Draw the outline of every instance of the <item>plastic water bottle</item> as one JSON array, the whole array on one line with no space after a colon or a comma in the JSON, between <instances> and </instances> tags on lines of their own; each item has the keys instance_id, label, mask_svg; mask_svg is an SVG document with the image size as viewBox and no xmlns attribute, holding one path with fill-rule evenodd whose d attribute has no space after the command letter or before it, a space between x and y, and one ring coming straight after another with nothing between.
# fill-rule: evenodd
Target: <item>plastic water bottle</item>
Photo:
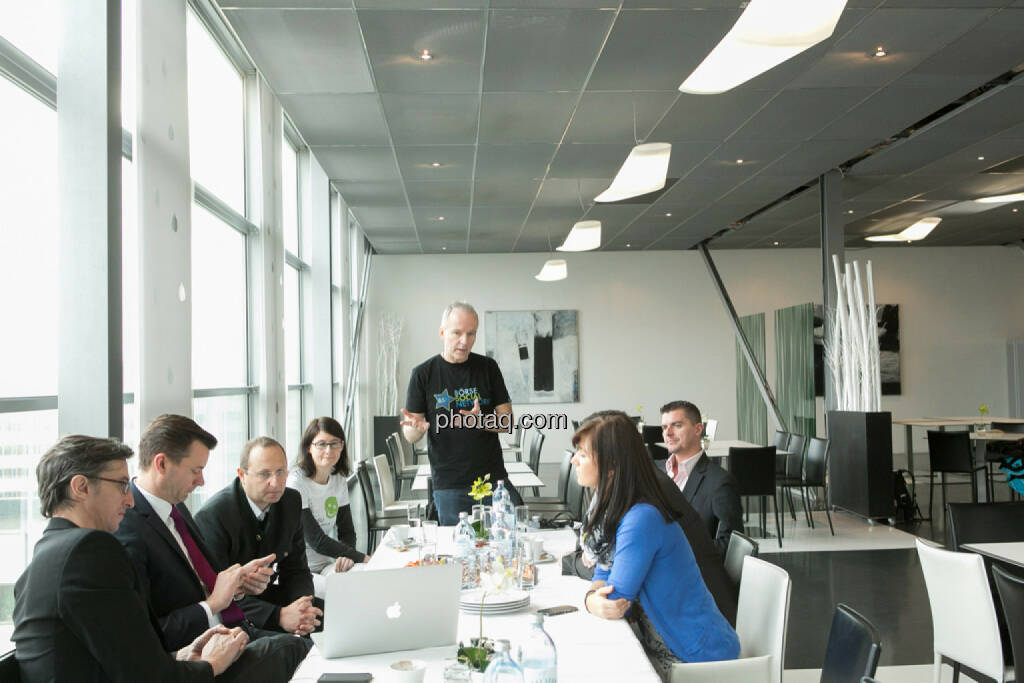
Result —
<instances>
[{"instance_id":1,"label":"plastic water bottle","mask_svg":"<svg viewBox=\"0 0 1024 683\"><path fill-rule=\"evenodd\" d=\"M515 545L514 532L514 526L510 526L508 520L508 516L498 511L494 511L492 525L490 531L490 536L491 546L494 550L496 554L502 557L504 562L505 566L511 566L514 556Z\"/></svg>"},{"instance_id":2,"label":"plastic water bottle","mask_svg":"<svg viewBox=\"0 0 1024 683\"><path fill-rule=\"evenodd\" d=\"M521 647L520 662L522 669L524 683L555 683L557 679L557 655L554 643L543 627L544 615L536 614L536 621L531 627L528 635Z\"/></svg>"},{"instance_id":3,"label":"plastic water bottle","mask_svg":"<svg viewBox=\"0 0 1024 683\"><path fill-rule=\"evenodd\" d=\"M499 640L494 643L495 654L484 673L484 683L524 683L523 671L509 655L509 641Z\"/></svg>"},{"instance_id":4,"label":"plastic water bottle","mask_svg":"<svg viewBox=\"0 0 1024 683\"><path fill-rule=\"evenodd\" d=\"M498 480L494 488L492 495L492 512L496 517L500 509L503 514L509 500L509 496L504 484L504 480Z\"/></svg>"},{"instance_id":5,"label":"plastic water bottle","mask_svg":"<svg viewBox=\"0 0 1024 683\"><path fill-rule=\"evenodd\" d=\"M466 512L459 512L459 521L453 533L453 538L456 548L456 555L458 560L462 565L462 589L468 589L476 588L478 584L478 574L475 548L476 542L476 535Z\"/></svg>"}]
</instances>

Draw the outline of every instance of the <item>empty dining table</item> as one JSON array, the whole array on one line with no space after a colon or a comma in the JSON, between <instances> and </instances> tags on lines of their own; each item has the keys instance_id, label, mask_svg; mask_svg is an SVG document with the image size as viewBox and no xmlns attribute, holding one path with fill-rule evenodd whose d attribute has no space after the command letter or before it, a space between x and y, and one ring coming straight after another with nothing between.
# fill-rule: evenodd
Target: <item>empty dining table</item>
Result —
<instances>
[{"instance_id":1,"label":"empty dining table","mask_svg":"<svg viewBox=\"0 0 1024 683\"><path fill-rule=\"evenodd\" d=\"M1024 541L1017 542L1003 542L962 544L960 547L985 556L995 560L1012 564L1020 567L1024 567Z\"/></svg>"},{"instance_id":2,"label":"empty dining table","mask_svg":"<svg viewBox=\"0 0 1024 683\"><path fill-rule=\"evenodd\" d=\"M518 490L528 487L544 487L545 483L532 471L526 462L506 462L505 465L509 480ZM412 486L412 490L427 490L431 473L429 464L418 465L417 473Z\"/></svg>"}]
</instances>

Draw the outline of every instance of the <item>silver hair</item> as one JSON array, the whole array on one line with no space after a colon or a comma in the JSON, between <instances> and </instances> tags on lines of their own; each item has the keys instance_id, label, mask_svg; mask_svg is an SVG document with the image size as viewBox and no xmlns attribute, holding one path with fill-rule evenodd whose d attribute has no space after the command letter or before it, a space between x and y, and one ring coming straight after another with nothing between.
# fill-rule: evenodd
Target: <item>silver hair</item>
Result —
<instances>
[{"instance_id":1,"label":"silver hair","mask_svg":"<svg viewBox=\"0 0 1024 683\"><path fill-rule=\"evenodd\" d=\"M460 310L474 316L479 320L479 316L473 306L467 302L463 301L455 301L446 307L442 315L441 324L441 328L444 328L450 314L456 310Z\"/></svg>"}]
</instances>

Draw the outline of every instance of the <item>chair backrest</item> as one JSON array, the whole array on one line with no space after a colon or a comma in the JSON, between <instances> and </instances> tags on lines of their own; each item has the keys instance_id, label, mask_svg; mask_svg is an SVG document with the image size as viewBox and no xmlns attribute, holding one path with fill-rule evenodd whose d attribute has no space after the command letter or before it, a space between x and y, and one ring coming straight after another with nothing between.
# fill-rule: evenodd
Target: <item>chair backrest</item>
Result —
<instances>
[{"instance_id":1,"label":"chair backrest","mask_svg":"<svg viewBox=\"0 0 1024 683\"><path fill-rule=\"evenodd\" d=\"M759 547L756 541L742 533L732 530L724 558L725 571L736 587L741 586L742 570L745 557L750 556L757 557L759 553Z\"/></svg>"},{"instance_id":2,"label":"chair backrest","mask_svg":"<svg viewBox=\"0 0 1024 683\"><path fill-rule=\"evenodd\" d=\"M728 456L729 462L729 470L737 482L737 488L739 496L774 496L775 490L775 446L766 447L730 447Z\"/></svg>"},{"instance_id":3,"label":"chair backrest","mask_svg":"<svg viewBox=\"0 0 1024 683\"><path fill-rule=\"evenodd\" d=\"M992 422L991 426L993 430L997 430L1008 433L1019 434L1024 434L1024 423L1012 422Z\"/></svg>"},{"instance_id":4,"label":"chair backrest","mask_svg":"<svg viewBox=\"0 0 1024 683\"><path fill-rule=\"evenodd\" d=\"M370 512L367 499L363 492L357 472L347 478L348 495L352 522L356 535L356 549L367 554L369 541L369 528Z\"/></svg>"},{"instance_id":5,"label":"chair backrest","mask_svg":"<svg viewBox=\"0 0 1024 683\"><path fill-rule=\"evenodd\" d=\"M657 444L647 443L645 446L647 453L652 460L666 460L669 456L668 450L663 446Z\"/></svg>"},{"instance_id":6,"label":"chair backrest","mask_svg":"<svg viewBox=\"0 0 1024 683\"><path fill-rule=\"evenodd\" d=\"M714 440L717 432L718 420L709 418L705 423L704 431L704 435L709 439Z\"/></svg>"},{"instance_id":7,"label":"chair backrest","mask_svg":"<svg viewBox=\"0 0 1024 683\"><path fill-rule=\"evenodd\" d=\"M777 450L786 450L790 439L790 433L782 430L776 430L774 440L774 445Z\"/></svg>"},{"instance_id":8,"label":"chair backrest","mask_svg":"<svg viewBox=\"0 0 1024 683\"><path fill-rule=\"evenodd\" d=\"M0 680L9 683L21 683L19 665L15 657L15 650L11 650L0 656Z\"/></svg>"},{"instance_id":9,"label":"chair backrest","mask_svg":"<svg viewBox=\"0 0 1024 683\"><path fill-rule=\"evenodd\" d=\"M542 449L546 436L543 432L538 429L533 437L530 445L528 463L529 467L536 473L538 473L540 458Z\"/></svg>"},{"instance_id":10,"label":"chair backrest","mask_svg":"<svg viewBox=\"0 0 1024 683\"><path fill-rule=\"evenodd\" d=\"M804 463L804 481L809 486L824 486L826 482L829 444L827 439L812 437L808 443Z\"/></svg>"},{"instance_id":11,"label":"chair backrest","mask_svg":"<svg viewBox=\"0 0 1024 683\"><path fill-rule=\"evenodd\" d=\"M571 461L573 454L573 450L566 449L563 454L563 459L560 465L559 471L558 486L556 493L557 497L564 503L567 503L567 490L569 479L572 475L572 466Z\"/></svg>"},{"instance_id":12,"label":"chair backrest","mask_svg":"<svg viewBox=\"0 0 1024 683\"><path fill-rule=\"evenodd\" d=\"M1015 672L1019 672L1024 668L1024 579L1009 573L998 564L992 564L992 574L1003 609L1012 652L1015 664ZM1017 678L1021 679L1021 674L1017 673Z\"/></svg>"},{"instance_id":13,"label":"chair backrest","mask_svg":"<svg viewBox=\"0 0 1024 683\"><path fill-rule=\"evenodd\" d=\"M584 509L583 504L583 497L584 489L580 485L576 476L569 475L566 490L566 501L567 507L573 519L582 521Z\"/></svg>"},{"instance_id":14,"label":"chair backrest","mask_svg":"<svg viewBox=\"0 0 1024 683\"><path fill-rule=\"evenodd\" d=\"M958 431L944 432L930 429L927 433L929 452L930 469L934 472L970 472L973 459L969 433L965 431Z\"/></svg>"},{"instance_id":15,"label":"chair backrest","mask_svg":"<svg viewBox=\"0 0 1024 683\"><path fill-rule=\"evenodd\" d=\"M657 444L662 442L663 438L663 433L660 425L647 425L645 424L642 431L642 438L645 444Z\"/></svg>"},{"instance_id":16,"label":"chair backrest","mask_svg":"<svg viewBox=\"0 0 1024 683\"><path fill-rule=\"evenodd\" d=\"M947 503L947 510L952 550L959 551L962 544L969 543L981 543L1019 541L1024 527L1024 502L999 502L997 503Z\"/></svg>"},{"instance_id":17,"label":"chair backrest","mask_svg":"<svg viewBox=\"0 0 1024 683\"><path fill-rule=\"evenodd\" d=\"M383 454L379 454L373 457L375 471L377 476L381 496L380 503L380 511L384 511L389 506L394 504L394 491L392 479L392 475L388 461L387 456Z\"/></svg>"},{"instance_id":18,"label":"chair backrest","mask_svg":"<svg viewBox=\"0 0 1024 683\"><path fill-rule=\"evenodd\" d=\"M919 539L915 540L928 594L932 617L934 638L933 650L938 655L946 656L982 674L1001 682L1004 672L1002 646L992 597L981 555L971 553L960 553L945 550Z\"/></svg>"},{"instance_id":19,"label":"chair backrest","mask_svg":"<svg viewBox=\"0 0 1024 683\"><path fill-rule=\"evenodd\" d=\"M364 460L356 463L356 472L362 493L365 499L365 507L368 520L368 524L371 529L376 526L377 518L377 514L376 497L373 490L373 478L370 473L370 463Z\"/></svg>"},{"instance_id":20,"label":"chair backrest","mask_svg":"<svg viewBox=\"0 0 1024 683\"><path fill-rule=\"evenodd\" d=\"M875 676L881 649L881 639L877 630L870 621L846 605L839 603L834 613L819 683L859 683L865 677Z\"/></svg>"},{"instance_id":21,"label":"chair backrest","mask_svg":"<svg viewBox=\"0 0 1024 683\"><path fill-rule=\"evenodd\" d=\"M523 435L523 428L517 425L513 426L511 436L509 440L508 444L513 447L520 447Z\"/></svg>"},{"instance_id":22,"label":"chair backrest","mask_svg":"<svg viewBox=\"0 0 1024 683\"><path fill-rule=\"evenodd\" d=\"M787 450L789 451L786 457L786 474L790 477L802 478L803 474L803 459L807 437L799 434L792 434Z\"/></svg>"},{"instance_id":23,"label":"chair backrest","mask_svg":"<svg viewBox=\"0 0 1024 683\"><path fill-rule=\"evenodd\" d=\"M389 473L392 490L392 497L395 490L399 490L400 483L398 476L401 470L399 448L396 434L394 432L386 438L386 445L385 454L389 467ZM381 490L381 498L384 499L384 492Z\"/></svg>"},{"instance_id":24,"label":"chair backrest","mask_svg":"<svg viewBox=\"0 0 1024 683\"><path fill-rule=\"evenodd\" d=\"M405 468L406 464L405 454L402 445L403 438L396 432L388 437L386 442L389 448L392 452L392 463L394 471L399 472Z\"/></svg>"},{"instance_id":25,"label":"chair backrest","mask_svg":"<svg viewBox=\"0 0 1024 683\"><path fill-rule=\"evenodd\" d=\"M748 555L744 560L738 603L736 631L739 637L741 647L740 658L770 655L773 659L771 665L771 683L781 683L784 662L785 644L790 599L791 581L787 572L780 567Z\"/></svg>"}]
</instances>

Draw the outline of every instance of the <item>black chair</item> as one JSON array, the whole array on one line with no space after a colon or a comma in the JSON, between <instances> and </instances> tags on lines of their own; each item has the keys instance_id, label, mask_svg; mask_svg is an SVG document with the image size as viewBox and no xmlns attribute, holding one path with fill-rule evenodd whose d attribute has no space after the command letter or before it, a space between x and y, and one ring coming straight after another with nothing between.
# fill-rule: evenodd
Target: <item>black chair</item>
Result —
<instances>
[{"instance_id":1,"label":"black chair","mask_svg":"<svg viewBox=\"0 0 1024 683\"><path fill-rule=\"evenodd\" d=\"M798 488L803 489L803 462L806 436L795 434L790 437L787 449L788 453L784 455L784 471L781 475L778 471L779 455L776 451L776 486L782 489L788 501L792 519L796 520L795 510L792 498L791 488ZM806 518L810 527L810 516L806 498L804 498L803 503Z\"/></svg>"},{"instance_id":2,"label":"black chair","mask_svg":"<svg viewBox=\"0 0 1024 683\"><path fill-rule=\"evenodd\" d=\"M537 429L530 443L528 461L527 463L533 473L539 477L539 467L541 454L546 435L541 430ZM539 495L538 487L533 487L533 494L535 497Z\"/></svg>"},{"instance_id":3,"label":"black chair","mask_svg":"<svg viewBox=\"0 0 1024 683\"><path fill-rule=\"evenodd\" d=\"M932 515L934 479L936 473L940 474L941 483L942 509L946 508L946 473L964 473L970 475L972 501L977 503L976 473L985 470L985 465L975 465L973 452L968 431L949 432L930 430L927 433L930 465L929 482L929 519Z\"/></svg>"},{"instance_id":4,"label":"black chair","mask_svg":"<svg viewBox=\"0 0 1024 683\"><path fill-rule=\"evenodd\" d=\"M7 683L20 683L20 672L18 663L15 657L15 650L11 650L0 656L0 681Z\"/></svg>"},{"instance_id":5,"label":"black chair","mask_svg":"<svg viewBox=\"0 0 1024 683\"><path fill-rule=\"evenodd\" d=\"M393 433L386 438L386 451L394 482L395 499L400 499L404 497L402 483L408 481L410 488L416 476L418 466L406 464L404 451L402 451L401 436L397 433Z\"/></svg>"},{"instance_id":6,"label":"black chair","mask_svg":"<svg viewBox=\"0 0 1024 683\"><path fill-rule=\"evenodd\" d=\"M773 504L779 547L782 543L782 527L779 516L777 494L775 483L775 446L750 448L730 447L728 456L729 470L737 484L738 494L742 497L757 496L760 500L761 522L762 537L767 538L767 511L766 499L770 497Z\"/></svg>"},{"instance_id":7,"label":"black chair","mask_svg":"<svg viewBox=\"0 0 1024 683\"><path fill-rule=\"evenodd\" d=\"M1024 459L1024 423L993 422L991 426L993 430L998 430L1008 434L1017 434L1022 435L1016 440L1010 440L990 441L986 443L986 451L985 462L989 496L989 500L994 500L994 484L993 480L998 470L993 471L991 466L1001 464L1005 461L1012 461L1018 459ZM1015 490L1010 488L1011 499L1016 500L1018 496Z\"/></svg>"},{"instance_id":8,"label":"black chair","mask_svg":"<svg viewBox=\"0 0 1024 683\"><path fill-rule=\"evenodd\" d=\"M645 444L660 444L663 440L663 433L660 425L644 425L642 432L642 438Z\"/></svg>"},{"instance_id":9,"label":"black chair","mask_svg":"<svg viewBox=\"0 0 1024 683\"><path fill-rule=\"evenodd\" d=\"M787 451L791 435L789 432L776 429L774 443L777 452L776 459L776 473L780 475L785 475L786 471L786 457L783 451Z\"/></svg>"},{"instance_id":10,"label":"black chair","mask_svg":"<svg viewBox=\"0 0 1024 683\"><path fill-rule=\"evenodd\" d=\"M570 475L568 479L566 497L570 516L573 520L582 521L586 510L585 489L580 485L576 476Z\"/></svg>"},{"instance_id":11,"label":"black chair","mask_svg":"<svg viewBox=\"0 0 1024 683\"><path fill-rule=\"evenodd\" d=\"M367 526L368 530L367 553L371 554L376 547L379 539L388 531L393 524L405 523L408 518L406 513L396 514L386 514L378 510L376 500L373 491L372 479L367 461L360 461L356 466L357 475L365 502L365 509L367 513Z\"/></svg>"},{"instance_id":12,"label":"black chair","mask_svg":"<svg viewBox=\"0 0 1024 683\"><path fill-rule=\"evenodd\" d=\"M829 502L827 486L827 477L829 444L828 440L813 437L809 440L804 460L804 495L808 503L808 510L810 505L808 495L811 488L820 487L822 491L822 498L825 503L825 510L831 534L835 535L834 529L829 510ZM814 529L813 514L810 518L811 529Z\"/></svg>"},{"instance_id":13,"label":"black chair","mask_svg":"<svg viewBox=\"0 0 1024 683\"><path fill-rule=\"evenodd\" d=\"M556 513L569 513L567 494L567 489L572 470L571 459L574 453L570 450L566 449L563 454L563 459L560 465L556 496L550 497L523 497L524 504L530 507L531 512Z\"/></svg>"},{"instance_id":14,"label":"black chair","mask_svg":"<svg viewBox=\"0 0 1024 683\"><path fill-rule=\"evenodd\" d=\"M758 543L748 536L737 531L732 530L724 558L725 571L738 590L741 582L744 558L748 556L757 557L759 553Z\"/></svg>"},{"instance_id":15,"label":"black chair","mask_svg":"<svg viewBox=\"0 0 1024 683\"><path fill-rule=\"evenodd\" d=\"M356 549L368 555L370 535L369 522L370 516L368 503L362 491L362 487L357 473L353 473L347 480L349 502L353 526L356 534Z\"/></svg>"},{"instance_id":16,"label":"black chair","mask_svg":"<svg viewBox=\"0 0 1024 683\"><path fill-rule=\"evenodd\" d=\"M992 568L992 574L1003 610L1007 629L1005 636L1009 640L1016 673L1024 667L1024 578L1011 574L1005 569L996 563ZM1018 672L1017 679L1022 677Z\"/></svg>"},{"instance_id":17,"label":"black chair","mask_svg":"<svg viewBox=\"0 0 1024 683\"><path fill-rule=\"evenodd\" d=\"M1024 502L1000 502L998 503L950 503L946 506L950 539L950 548L955 551L960 551L963 544L1020 541L1024 535Z\"/></svg>"},{"instance_id":18,"label":"black chair","mask_svg":"<svg viewBox=\"0 0 1024 683\"><path fill-rule=\"evenodd\" d=\"M881 648L881 640L877 629L864 617L846 605L841 603L835 609L819 683L860 683L864 677L873 677L877 669Z\"/></svg>"}]
</instances>

